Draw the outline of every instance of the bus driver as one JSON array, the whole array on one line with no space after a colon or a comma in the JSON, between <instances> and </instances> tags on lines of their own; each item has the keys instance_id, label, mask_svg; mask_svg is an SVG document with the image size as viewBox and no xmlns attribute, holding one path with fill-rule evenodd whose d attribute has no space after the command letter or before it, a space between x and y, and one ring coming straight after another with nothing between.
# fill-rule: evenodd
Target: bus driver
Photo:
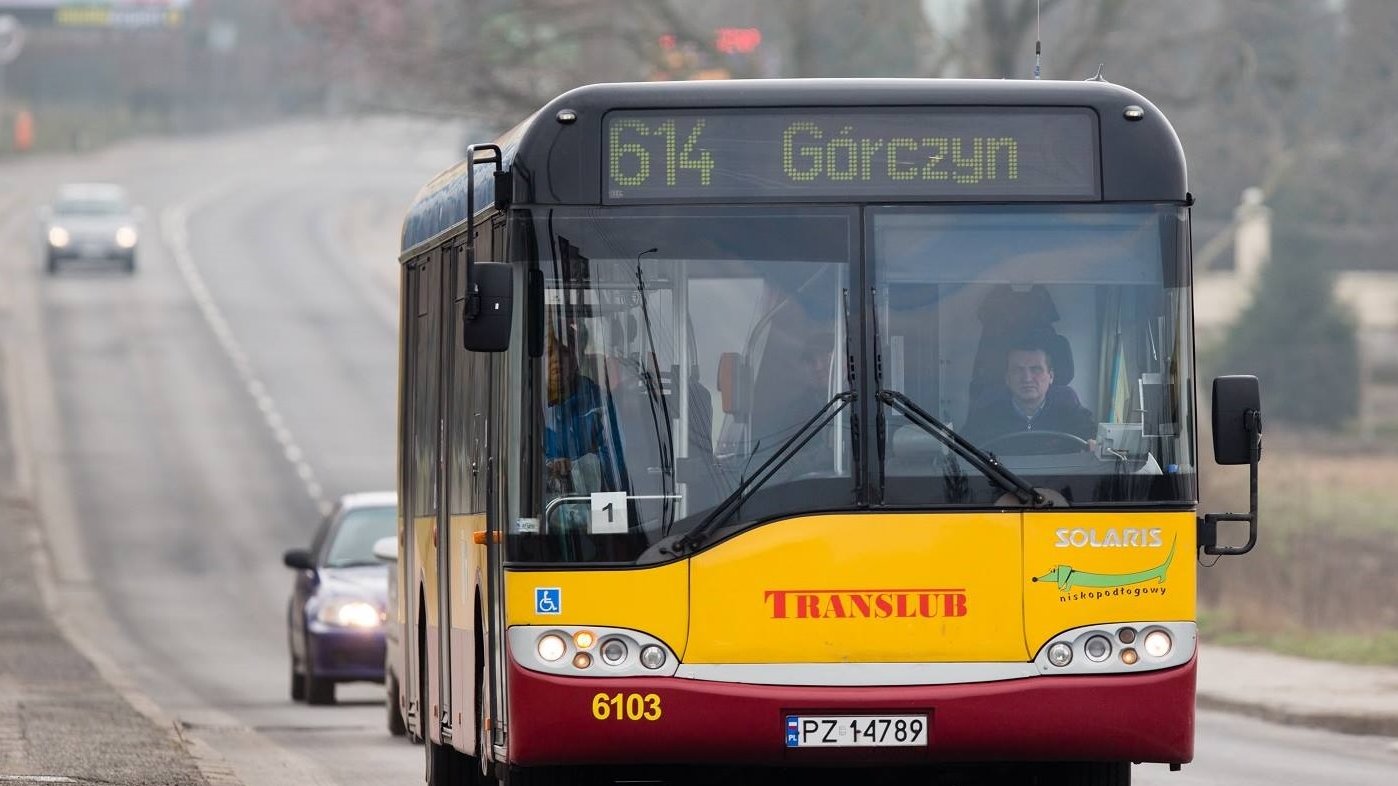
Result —
<instances>
[{"instance_id":1,"label":"bus driver","mask_svg":"<svg viewBox=\"0 0 1398 786\"><path fill-rule=\"evenodd\" d=\"M1087 441L1096 436L1097 424L1091 412L1082 405L1077 395L1069 386L1054 384L1054 371L1046 337L1028 333L1010 345L1006 361L1005 387L995 392L988 400L973 408L962 431L967 439L979 445L1002 439L1010 435L1029 432L1059 432L1073 435Z\"/></svg>"},{"instance_id":2,"label":"bus driver","mask_svg":"<svg viewBox=\"0 0 1398 786\"><path fill-rule=\"evenodd\" d=\"M547 407L545 417L544 450L549 487L556 492L571 494L587 494L598 491L622 490L625 479L625 469L619 454L620 439L616 431L616 423L607 399L596 382L580 372L577 352L579 347L575 332L569 327L563 340L551 325L547 333Z\"/></svg>"}]
</instances>

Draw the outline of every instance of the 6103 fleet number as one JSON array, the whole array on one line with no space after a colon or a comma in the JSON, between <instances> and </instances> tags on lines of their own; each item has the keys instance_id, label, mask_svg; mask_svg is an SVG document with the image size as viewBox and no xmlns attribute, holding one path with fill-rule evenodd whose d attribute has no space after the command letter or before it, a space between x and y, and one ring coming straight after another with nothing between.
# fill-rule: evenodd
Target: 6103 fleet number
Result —
<instances>
[{"instance_id":1,"label":"6103 fleet number","mask_svg":"<svg viewBox=\"0 0 1398 786\"><path fill-rule=\"evenodd\" d=\"M613 694L597 693L592 700L592 714L596 720L658 721L662 716L661 701L658 694L620 693Z\"/></svg>"}]
</instances>

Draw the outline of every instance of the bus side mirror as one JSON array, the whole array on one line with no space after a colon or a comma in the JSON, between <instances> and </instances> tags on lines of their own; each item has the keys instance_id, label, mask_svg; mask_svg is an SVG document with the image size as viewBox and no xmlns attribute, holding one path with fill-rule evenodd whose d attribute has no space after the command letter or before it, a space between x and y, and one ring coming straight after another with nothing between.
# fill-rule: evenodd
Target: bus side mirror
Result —
<instances>
[{"instance_id":1,"label":"bus side mirror","mask_svg":"<svg viewBox=\"0 0 1398 786\"><path fill-rule=\"evenodd\" d=\"M741 353L727 352L721 354L718 365L717 386L721 396L722 411L727 414L739 414L745 411L747 400L746 370Z\"/></svg>"},{"instance_id":2,"label":"bus side mirror","mask_svg":"<svg viewBox=\"0 0 1398 786\"><path fill-rule=\"evenodd\" d=\"M1202 516L1198 521L1197 544L1203 553L1209 555L1239 555L1248 553L1256 544L1258 523L1258 468L1261 450L1261 411L1258 381L1254 376L1234 375L1214 379L1212 416L1215 460L1222 465L1249 465L1249 513L1213 513ZM1247 525L1247 540L1240 545L1220 545L1219 526L1220 522L1241 522Z\"/></svg>"},{"instance_id":3,"label":"bus side mirror","mask_svg":"<svg viewBox=\"0 0 1398 786\"><path fill-rule=\"evenodd\" d=\"M513 305L513 270L509 263L479 262L470 267L474 280L468 282L469 289L463 313L462 337L465 350L477 352L501 352L507 350L510 342Z\"/></svg>"},{"instance_id":4,"label":"bus side mirror","mask_svg":"<svg viewBox=\"0 0 1398 786\"><path fill-rule=\"evenodd\" d=\"M1261 411L1259 386L1256 376L1234 375L1215 378L1213 385L1212 423L1215 461L1221 465L1244 465L1260 459L1260 444L1258 448L1259 455L1254 459L1254 446L1261 431Z\"/></svg>"}]
</instances>

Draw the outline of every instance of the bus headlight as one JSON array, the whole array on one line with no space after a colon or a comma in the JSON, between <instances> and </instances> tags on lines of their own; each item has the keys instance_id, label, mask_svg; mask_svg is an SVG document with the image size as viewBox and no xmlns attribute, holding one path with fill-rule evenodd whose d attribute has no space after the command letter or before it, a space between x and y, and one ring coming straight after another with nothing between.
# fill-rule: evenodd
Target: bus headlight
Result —
<instances>
[{"instance_id":1,"label":"bus headlight","mask_svg":"<svg viewBox=\"0 0 1398 786\"><path fill-rule=\"evenodd\" d=\"M127 226L123 226L116 230L114 238L116 245L123 249L131 249L137 244L138 236L134 228Z\"/></svg>"},{"instance_id":2,"label":"bus headlight","mask_svg":"<svg viewBox=\"0 0 1398 786\"><path fill-rule=\"evenodd\" d=\"M666 654L664 649L656 645L651 644L642 648L640 655L640 660L643 666L652 670L661 668L666 663Z\"/></svg>"},{"instance_id":3,"label":"bus headlight","mask_svg":"<svg viewBox=\"0 0 1398 786\"><path fill-rule=\"evenodd\" d=\"M549 633L540 637L537 644L537 650L541 659L550 662L555 662L561 659L566 652L567 646L563 638L555 633Z\"/></svg>"},{"instance_id":4,"label":"bus headlight","mask_svg":"<svg viewBox=\"0 0 1398 786\"><path fill-rule=\"evenodd\" d=\"M1188 664L1197 650L1197 631L1194 622L1172 621L1134 621L1130 623L1106 622L1062 631L1043 643L1033 659L1037 673L1043 676L1091 675L1121 673L1138 673L1179 667Z\"/></svg>"},{"instance_id":5,"label":"bus headlight","mask_svg":"<svg viewBox=\"0 0 1398 786\"><path fill-rule=\"evenodd\" d=\"M374 628L380 626L384 617L376 606L368 602L356 600L335 600L327 603L320 608L317 614L318 621L327 625L350 628Z\"/></svg>"},{"instance_id":6,"label":"bus headlight","mask_svg":"<svg viewBox=\"0 0 1398 786\"><path fill-rule=\"evenodd\" d=\"M613 666L621 664L626 658L628 653L628 649L623 641L617 638L610 638L603 642L600 652L602 660L608 665Z\"/></svg>"},{"instance_id":7,"label":"bus headlight","mask_svg":"<svg viewBox=\"0 0 1398 786\"><path fill-rule=\"evenodd\" d=\"M1172 648L1172 640L1167 630L1157 629L1149 632L1144 639L1144 648L1147 654L1155 658L1161 658L1168 654Z\"/></svg>"},{"instance_id":8,"label":"bus headlight","mask_svg":"<svg viewBox=\"0 0 1398 786\"><path fill-rule=\"evenodd\" d=\"M49 245L56 248L63 248L67 246L71 239L69 232L62 227L54 226L49 229L47 237Z\"/></svg>"},{"instance_id":9,"label":"bus headlight","mask_svg":"<svg viewBox=\"0 0 1398 786\"><path fill-rule=\"evenodd\" d=\"M1112 648L1110 641L1103 635L1098 634L1088 638L1084 644L1083 649L1085 654L1088 659L1094 662L1101 662L1106 660L1110 656Z\"/></svg>"},{"instance_id":10,"label":"bus headlight","mask_svg":"<svg viewBox=\"0 0 1398 786\"><path fill-rule=\"evenodd\" d=\"M556 625L539 626L515 625L507 628L508 648L511 658L523 668L538 672L575 677L672 676L680 667L680 661L666 644L653 635L633 629L593 625L586 626Z\"/></svg>"}]
</instances>

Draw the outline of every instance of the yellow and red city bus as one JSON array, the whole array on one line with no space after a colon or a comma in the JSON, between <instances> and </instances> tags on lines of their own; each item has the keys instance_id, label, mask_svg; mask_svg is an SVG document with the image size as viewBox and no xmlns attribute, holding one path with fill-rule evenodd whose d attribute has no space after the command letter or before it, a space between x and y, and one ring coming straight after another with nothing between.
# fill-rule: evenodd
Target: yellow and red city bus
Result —
<instances>
[{"instance_id":1,"label":"yellow and red city bus","mask_svg":"<svg viewBox=\"0 0 1398 786\"><path fill-rule=\"evenodd\" d=\"M1183 150L1165 117L1137 93L1099 81L786 80L589 86L565 94L422 189L403 227L399 473L401 516L389 699L412 734L426 739L429 784L496 778L510 784L566 783L675 765L790 766L1044 762L1062 782L1129 783L1131 761L1189 763L1194 751L1196 553L1244 553L1256 539L1255 482L1251 513L1198 516L1189 216ZM1257 468L1260 420L1255 379L1225 376L1214 383L1215 460ZM1219 544L1219 520L1249 524L1245 545Z\"/></svg>"}]
</instances>

